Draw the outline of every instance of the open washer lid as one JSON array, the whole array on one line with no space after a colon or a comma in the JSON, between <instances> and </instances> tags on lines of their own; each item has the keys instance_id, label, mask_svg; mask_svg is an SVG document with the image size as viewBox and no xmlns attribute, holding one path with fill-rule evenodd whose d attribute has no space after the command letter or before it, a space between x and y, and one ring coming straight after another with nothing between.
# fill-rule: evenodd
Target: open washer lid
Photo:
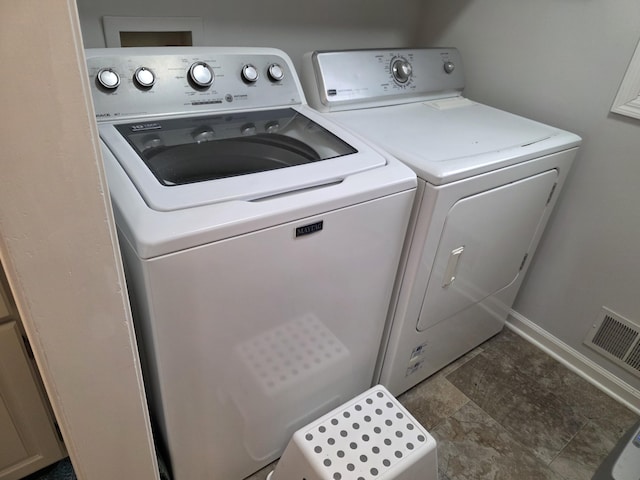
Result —
<instances>
[{"instance_id":1,"label":"open washer lid","mask_svg":"<svg viewBox=\"0 0 640 480\"><path fill-rule=\"evenodd\" d=\"M326 114L331 119L371 140L413 168L420 177L435 185L448 183L557 151L579 145L581 139L576 135L457 96L438 100L336 112Z\"/></svg>"},{"instance_id":2,"label":"open washer lid","mask_svg":"<svg viewBox=\"0 0 640 480\"><path fill-rule=\"evenodd\" d=\"M126 172L149 207L158 211L170 211L238 199L253 200L338 181L349 175L385 165L386 161L381 155L365 152L347 143L329 129L334 129L308 109L303 116L300 107L269 110L236 112L224 114L100 125L101 137Z\"/></svg>"}]
</instances>

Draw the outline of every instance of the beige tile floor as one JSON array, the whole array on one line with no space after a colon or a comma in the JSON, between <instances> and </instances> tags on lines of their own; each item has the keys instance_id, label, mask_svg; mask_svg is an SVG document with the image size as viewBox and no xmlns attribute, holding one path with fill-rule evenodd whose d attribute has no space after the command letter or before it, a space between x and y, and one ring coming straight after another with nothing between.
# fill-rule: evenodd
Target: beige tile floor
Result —
<instances>
[{"instance_id":1,"label":"beige tile floor","mask_svg":"<svg viewBox=\"0 0 640 480\"><path fill-rule=\"evenodd\" d=\"M547 355L506 328L503 332L399 397L402 404L428 429L438 442L439 480L493 479L498 480L590 480L596 469L626 430L638 420L637 416ZM251 476L248 480L264 480L274 464Z\"/></svg>"}]
</instances>

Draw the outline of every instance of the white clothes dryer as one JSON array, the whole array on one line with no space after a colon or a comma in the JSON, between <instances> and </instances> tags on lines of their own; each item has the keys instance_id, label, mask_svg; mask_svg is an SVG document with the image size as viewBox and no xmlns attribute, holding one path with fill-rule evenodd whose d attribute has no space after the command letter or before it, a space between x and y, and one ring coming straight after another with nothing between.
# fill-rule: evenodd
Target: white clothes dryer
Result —
<instances>
[{"instance_id":1,"label":"white clothes dryer","mask_svg":"<svg viewBox=\"0 0 640 480\"><path fill-rule=\"evenodd\" d=\"M389 315L389 327L378 367L379 381L395 394L405 391L501 330L582 139L574 134L477 103L462 96L464 81L461 58L455 48L320 52L305 55L302 76L309 103L329 118L389 152L408 165L417 173L419 184L410 229Z\"/></svg>"},{"instance_id":2,"label":"white clothes dryer","mask_svg":"<svg viewBox=\"0 0 640 480\"><path fill-rule=\"evenodd\" d=\"M93 49L86 52L101 145L128 282L150 405L168 452L175 480L240 480L278 458L293 432L372 386L376 361L416 187L416 176L409 168L328 121L307 106L291 60L280 50L257 48L160 48Z\"/></svg>"}]
</instances>

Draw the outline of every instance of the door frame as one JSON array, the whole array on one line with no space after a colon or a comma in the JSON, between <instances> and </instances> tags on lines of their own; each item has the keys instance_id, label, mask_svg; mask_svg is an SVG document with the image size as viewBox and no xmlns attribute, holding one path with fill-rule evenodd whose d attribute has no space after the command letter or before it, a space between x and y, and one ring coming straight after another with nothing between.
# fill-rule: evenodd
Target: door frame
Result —
<instances>
[{"instance_id":1,"label":"door frame","mask_svg":"<svg viewBox=\"0 0 640 480\"><path fill-rule=\"evenodd\" d=\"M102 164L75 0L23 0L19 2L4 0L0 4L0 57L12 69L3 79L0 101L4 118L0 136L3 154L0 158L0 255L15 302L78 478L96 480L119 478L126 472L126 477L144 480L158 479L157 464L136 343L111 207Z\"/></svg>"}]
</instances>

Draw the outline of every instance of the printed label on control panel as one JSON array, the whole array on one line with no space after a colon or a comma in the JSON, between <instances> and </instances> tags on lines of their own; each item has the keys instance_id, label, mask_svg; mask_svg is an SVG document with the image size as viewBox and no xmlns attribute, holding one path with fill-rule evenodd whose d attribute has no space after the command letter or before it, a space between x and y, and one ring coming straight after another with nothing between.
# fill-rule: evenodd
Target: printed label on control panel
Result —
<instances>
[{"instance_id":1,"label":"printed label on control panel","mask_svg":"<svg viewBox=\"0 0 640 480\"><path fill-rule=\"evenodd\" d=\"M149 123L145 123L135 124L130 126L131 131L135 132L161 129L161 125L159 123L155 122L147 122Z\"/></svg>"}]
</instances>

